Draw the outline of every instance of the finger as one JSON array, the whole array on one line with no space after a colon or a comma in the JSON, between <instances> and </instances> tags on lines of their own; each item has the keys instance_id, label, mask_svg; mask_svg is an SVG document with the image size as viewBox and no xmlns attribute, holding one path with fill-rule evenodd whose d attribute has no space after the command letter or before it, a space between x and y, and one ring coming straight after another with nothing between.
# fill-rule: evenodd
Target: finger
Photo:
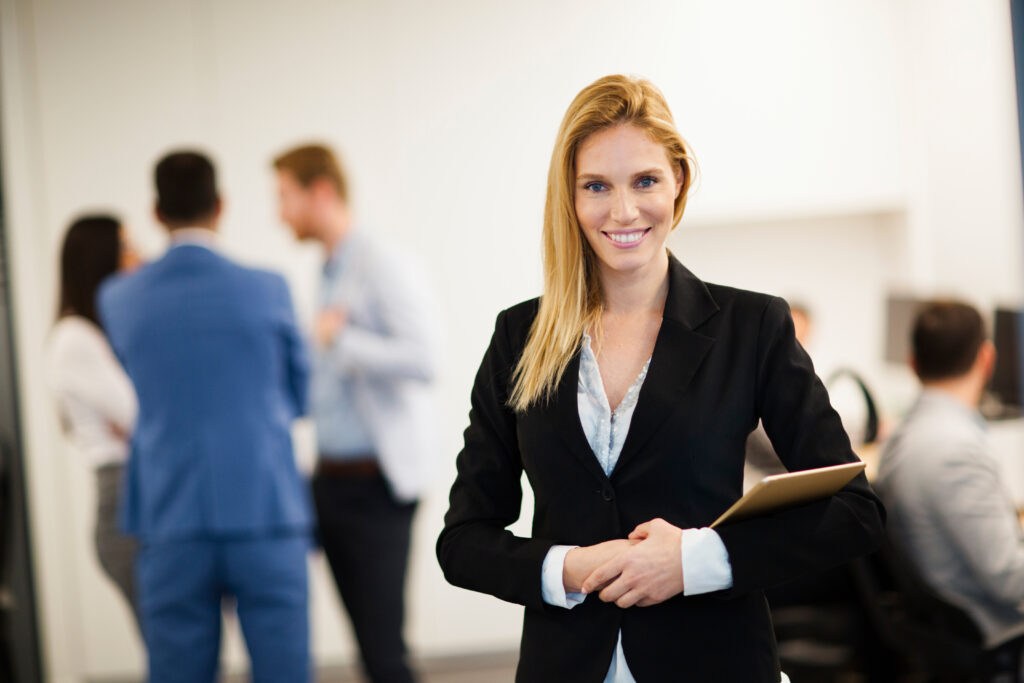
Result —
<instances>
[{"instance_id":1,"label":"finger","mask_svg":"<svg viewBox=\"0 0 1024 683\"><path fill-rule=\"evenodd\" d=\"M621 608L628 608L637 604L646 597L639 589L633 589L622 595L619 599L615 601L616 605Z\"/></svg>"},{"instance_id":2,"label":"finger","mask_svg":"<svg viewBox=\"0 0 1024 683\"><path fill-rule=\"evenodd\" d=\"M621 554L612 558L592 571L588 577L584 580L582 588L582 593L587 594L599 589L607 584L621 574L623 558Z\"/></svg>"},{"instance_id":3,"label":"finger","mask_svg":"<svg viewBox=\"0 0 1024 683\"><path fill-rule=\"evenodd\" d=\"M614 577L602 584L595 586L592 590L587 592L598 592L602 590L614 580L619 577Z\"/></svg>"},{"instance_id":4,"label":"finger","mask_svg":"<svg viewBox=\"0 0 1024 683\"><path fill-rule=\"evenodd\" d=\"M620 576L599 592L599 599L605 602L616 602L625 595L634 589L632 583L624 579Z\"/></svg>"}]
</instances>

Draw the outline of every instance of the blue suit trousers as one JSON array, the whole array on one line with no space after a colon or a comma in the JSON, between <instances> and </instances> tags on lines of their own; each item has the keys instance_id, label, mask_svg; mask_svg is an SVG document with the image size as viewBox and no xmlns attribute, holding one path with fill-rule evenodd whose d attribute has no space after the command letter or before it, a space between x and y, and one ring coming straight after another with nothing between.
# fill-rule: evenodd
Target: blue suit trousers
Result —
<instances>
[{"instance_id":1,"label":"blue suit trousers","mask_svg":"<svg viewBox=\"0 0 1024 683\"><path fill-rule=\"evenodd\" d=\"M279 536L177 540L142 544L136 567L142 626L149 656L149 682L154 683L212 683L216 678L221 637L221 607L224 597L233 597L250 657L253 683L307 682L311 680L307 558L311 540L305 533Z\"/></svg>"}]
</instances>

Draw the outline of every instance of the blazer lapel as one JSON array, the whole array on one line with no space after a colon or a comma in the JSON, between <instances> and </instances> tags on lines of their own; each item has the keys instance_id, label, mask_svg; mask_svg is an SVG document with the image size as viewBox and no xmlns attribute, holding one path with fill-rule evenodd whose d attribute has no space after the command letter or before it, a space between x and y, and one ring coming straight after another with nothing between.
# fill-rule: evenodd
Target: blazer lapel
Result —
<instances>
[{"instance_id":1,"label":"blazer lapel","mask_svg":"<svg viewBox=\"0 0 1024 683\"><path fill-rule=\"evenodd\" d=\"M581 463L586 470L602 483L608 480L588 442L580 420L578 406L578 388L580 361L580 354L578 351L568 365L559 384L556 395L553 400L556 412L556 420L561 436L571 452Z\"/></svg>"},{"instance_id":2,"label":"blazer lapel","mask_svg":"<svg viewBox=\"0 0 1024 683\"><path fill-rule=\"evenodd\" d=\"M670 254L669 276L670 282L662 324L656 342L647 376L642 387L625 442L613 474L628 464L679 406L679 398L687 388L714 342L713 338L694 331L718 311L718 307L703 283Z\"/></svg>"}]
</instances>

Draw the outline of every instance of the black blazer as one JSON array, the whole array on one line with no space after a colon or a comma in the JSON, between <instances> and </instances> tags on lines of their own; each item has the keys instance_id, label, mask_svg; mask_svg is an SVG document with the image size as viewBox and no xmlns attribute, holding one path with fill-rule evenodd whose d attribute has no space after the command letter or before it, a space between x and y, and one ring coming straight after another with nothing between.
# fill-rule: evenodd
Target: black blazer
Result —
<instances>
[{"instance_id":1,"label":"black blazer","mask_svg":"<svg viewBox=\"0 0 1024 683\"><path fill-rule=\"evenodd\" d=\"M760 418L783 463L792 471L856 461L847 436L808 357L795 338L787 304L780 298L702 282L672 257L667 302L651 362L619 460L610 477L605 476L587 442L577 413L578 353L569 365L553 399L518 415L506 406L512 372L538 308L536 298L501 312L472 390L470 419L436 553L446 577L453 584L526 606L517 682L603 681L621 628L625 658L638 683L684 680L690 683L779 681L779 667L770 616L762 589L808 573L833 567L875 548L882 537L884 510L862 474L831 498L717 529L728 551L734 580L731 590L691 597L679 595L656 606L622 609L592 596L571 611L542 601L541 570L544 557L553 544L588 545L625 536L637 525L658 516L681 528L706 527L741 496L746 438ZM525 470L535 497L532 538L518 538L505 529L521 515L521 473Z\"/></svg>"}]
</instances>

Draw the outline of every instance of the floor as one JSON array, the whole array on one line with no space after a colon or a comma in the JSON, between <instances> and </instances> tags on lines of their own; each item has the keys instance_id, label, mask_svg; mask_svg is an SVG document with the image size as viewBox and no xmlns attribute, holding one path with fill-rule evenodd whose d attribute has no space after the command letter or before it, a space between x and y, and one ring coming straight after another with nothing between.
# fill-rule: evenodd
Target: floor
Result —
<instances>
[{"instance_id":1,"label":"floor","mask_svg":"<svg viewBox=\"0 0 1024 683\"><path fill-rule=\"evenodd\" d=\"M420 683L513 683L517 655L514 651L467 656L427 659L416 663L417 670L420 675ZM321 668L318 674L317 683L363 683L364 679L351 667L343 668ZM224 683L240 683L245 679L226 681Z\"/></svg>"},{"instance_id":2,"label":"floor","mask_svg":"<svg viewBox=\"0 0 1024 683\"><path fill-rule=\"evenodd\" d=\"M518 652L498 652L454 657L420 659L414 663L419 676L419 683L513 683ZM316 683L365 683L366 679L362 677L354 666L343 667L320 667L317 672ZM250 683L249 675L230 675L220 677L221 683ZM94 680L90 683L140 683L131 679L119 678L113 679Z\"/></svg>"}]
</instances>

